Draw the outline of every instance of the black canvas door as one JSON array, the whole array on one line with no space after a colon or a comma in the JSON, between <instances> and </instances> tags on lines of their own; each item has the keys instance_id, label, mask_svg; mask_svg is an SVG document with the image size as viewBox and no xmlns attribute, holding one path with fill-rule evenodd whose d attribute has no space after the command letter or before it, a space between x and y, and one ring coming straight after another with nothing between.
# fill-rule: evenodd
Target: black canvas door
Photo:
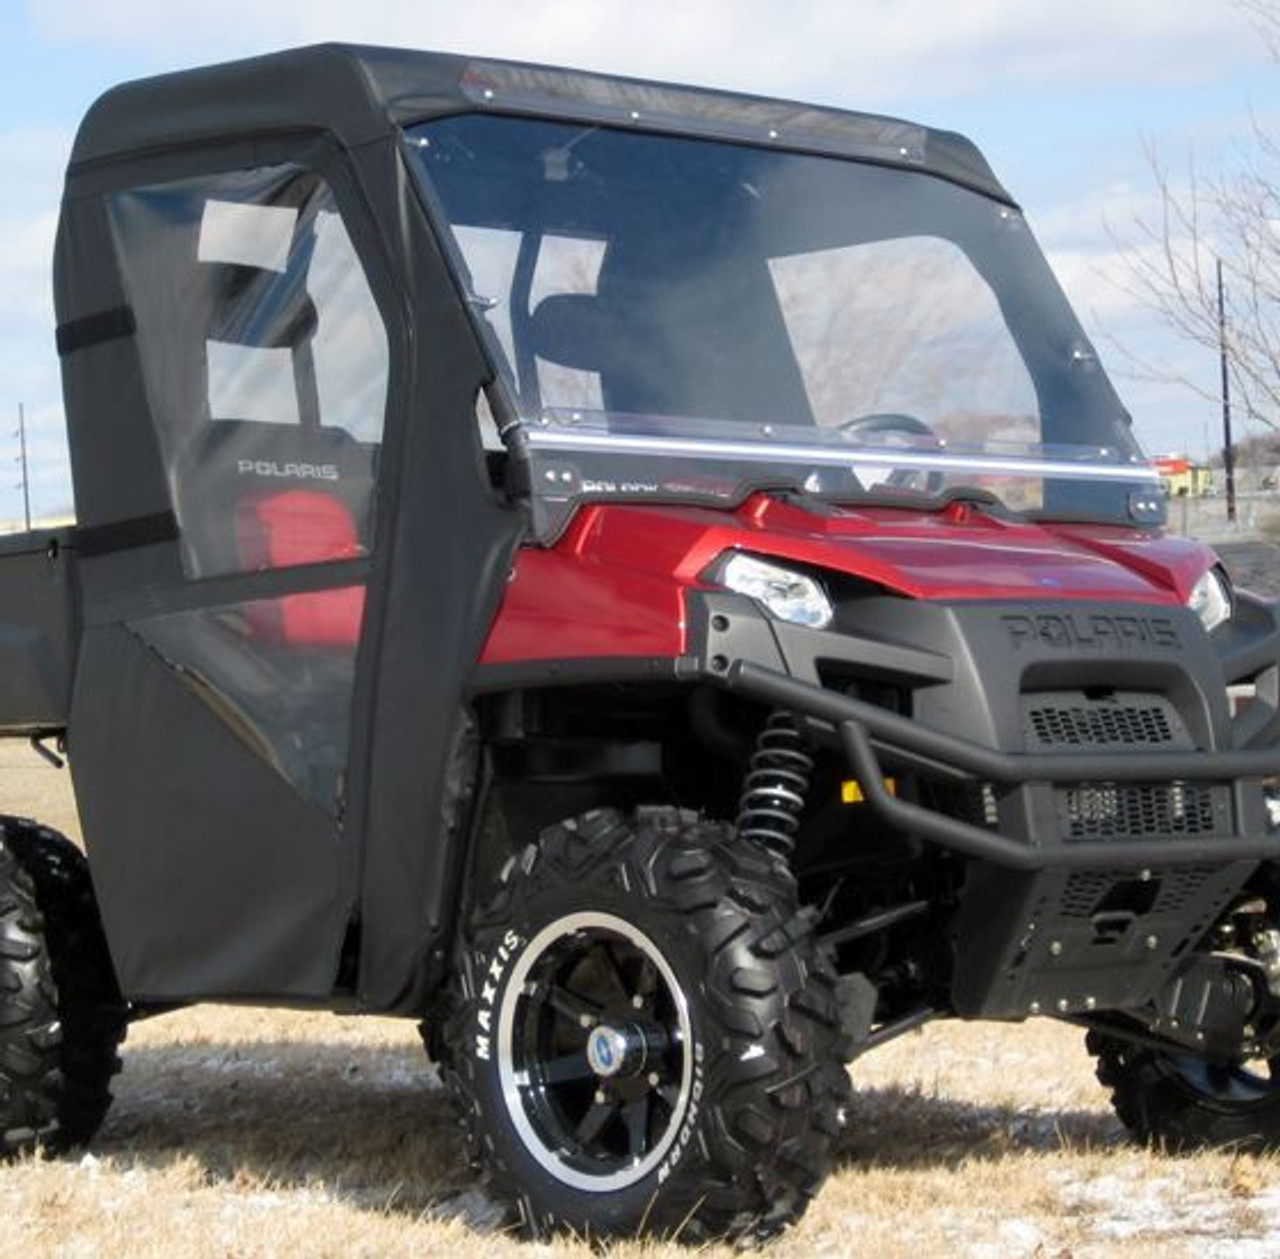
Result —
<instances>
[{"instance_id":1,"label":"black canvas door","mask_svg":"<svg viewBox=\"0 0 1280 1259\"><path fill-rule=\"evenodd\" d=\"M389 380L388 337L330 184L313 170L285 163L139 186L106 197L107 219L133 324L137 356L175 530L167 538L114 536L83 554L87 619L73 705L71 750L78 800L112 949L126 994L151 1000L197 996L325 997L333 988L341 942L353 909L341 878L351 856L345 813L355 679L375 528L374 494Z\"/></svg>"}]
</instances>

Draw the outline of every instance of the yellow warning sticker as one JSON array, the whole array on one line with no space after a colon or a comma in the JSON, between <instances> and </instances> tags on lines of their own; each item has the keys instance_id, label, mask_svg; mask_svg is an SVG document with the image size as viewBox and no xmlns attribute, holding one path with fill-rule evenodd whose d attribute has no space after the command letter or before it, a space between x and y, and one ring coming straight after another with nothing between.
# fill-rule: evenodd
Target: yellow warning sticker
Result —
<instances>
[{"instance_id":1,"label":"yellow warning sticker","mask_svg":"<svg viewBox=\"0 0 1280 1259\"><path fill-rule=\"evenodd\" d=\"M841 783L841 801L846 804L855 804L864 802L865 796L858 780L846 780ZM886 791L891 795L896 795L896 781L892 778L884 778L883 784Z\"/></svg>"}]
</instances>

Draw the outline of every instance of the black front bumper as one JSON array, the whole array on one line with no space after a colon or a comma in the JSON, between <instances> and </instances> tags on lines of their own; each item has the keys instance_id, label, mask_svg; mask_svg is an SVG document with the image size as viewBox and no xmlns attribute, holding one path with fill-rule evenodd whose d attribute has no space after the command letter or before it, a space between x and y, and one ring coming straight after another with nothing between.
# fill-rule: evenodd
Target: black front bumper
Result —
<instances>
[{"instance_id":1,"label":"black front bumper","mask_svg":"<svg viewBox=\"0 0 1280 1259\"><path fill-rule=\"evenodd\" d=\"M1280 856L1280 832L1269 829L1262 784L1280 773L1280 620L1276 606L1246 597L1228 630L1210 637L1188 610L1100 604L932 604L880 596L842 604L832 630L816 631L772 621L752 602L730 594L696 595L689 610L695 671L738 694L807 719L818 733L838 742L871 808L894 828L959 854L1014 870L1097 867L1141 868L1155 862L1259 862ZM1045 793L1060 784L1208 784L1223 797L1217 824L1172 837L1149 828L1096 840L1063 834ZM1170 707L1180 731L1163 745L1049 747L1032 739L1024 706L1027 696L1064 689L1085 693L1116 688L1152 693ZM1040 789L1040 802L1001 812L997 825L980 825L929 800L901 798L884 788L885 778L903 770L931 782ZM1227 687L1245 680L1257 682L1258 700L1242 717L1229 711ZM906 696L902 712L862 696L865 678Z\"/></svg>"},{"instance_id":2,"label":"black front bumper","mask_svg":"<svg viewBox=\"0 0 1280 1259\"><path fill-rule=\"evenodd\" d=\"M1265 861L1280 856L1280 833L1265 830L1208 839L1151 840L1057 843L1014 838L896 797L883 786L888 773L881 760L946 778L1015 785L1036 783L1212 781L1232 783L1234 817L1264 819L1266 812L1253 806L1264 778L1280 774L1280 745L1260 750L1110 754L1068 753L1050 755L1003 752L923 725L908 718L740 659L723 670L726 686L763 703L829 724L837 730L850 767L869 804L892 826L967 856L1017 870L1105 867L1143 867L1175 858L1181 862Z\"/></svg>"},{"instance_id":3,"label":"black front bumper","mask_svg":"<svg viewBox=\"0 0 1280 1259\"><path fill-rule=\"evenodd\" d=\"M1280 772L1280 624L1271 605L1245 603L1239 626L1210 637L1190 611L1086 605L942 605L871 596L841 607L834 629L822 633L778 624L734 596L707 595L691 617L697 671L735 693L802 719L815 739L838 750L877 821L954 866L958 892L945 929L953 960L950 1005L963 1016L1004 1018L1138 1009L1155 998L1248 885L1257 865L1280 858L1280 830L1269 829L1264 784ZM1078 695L1083 708L1123 692L1147 697L1169 717L1163 740L1120 739L1060 747L1036 738L1028 713L1044 696ZM1114 809L1106 827L1078 826L1063 804L1068 798ZM1191 825L1168 808L1142 811L1126 801L1208 800ZM1226 688L1247 679L1258 691L1252 708L1233 714ZM857 845L867 827L852 813L848 842ZM990 802L984 812L963 804L977 796Z\"/></svg>"}]
</instances>

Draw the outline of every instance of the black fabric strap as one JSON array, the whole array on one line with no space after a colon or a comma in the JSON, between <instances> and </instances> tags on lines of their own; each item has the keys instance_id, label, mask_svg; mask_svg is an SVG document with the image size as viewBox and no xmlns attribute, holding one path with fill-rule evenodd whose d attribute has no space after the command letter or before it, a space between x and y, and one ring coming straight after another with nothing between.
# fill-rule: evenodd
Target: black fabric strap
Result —
<instances>
[{"instance_id":1,"label":"black fabric strap","mask_svg":"<svg viewBox=\"0 0 1280 1259\"><path fill-rule=\"evenodd\" d=\"M131 306L121 306L79 318L59 326L56 331L57 352L60 357L65 357L80 350L108 341L133 335L136 330L136 322Z\"/></svg>"},{"instance_id":2,"label":"black fabric strap","mask_svg":"<svg viewBox=\"0 0 1280 1259\"><path fill-rule=\"evenodd\" d=\"M83 557L91 557L175 540L179 536L178 523L172 511L147 515L100 525L79 527L76 532L75 541L77 552Z\"/></svg>"}]
</instances>

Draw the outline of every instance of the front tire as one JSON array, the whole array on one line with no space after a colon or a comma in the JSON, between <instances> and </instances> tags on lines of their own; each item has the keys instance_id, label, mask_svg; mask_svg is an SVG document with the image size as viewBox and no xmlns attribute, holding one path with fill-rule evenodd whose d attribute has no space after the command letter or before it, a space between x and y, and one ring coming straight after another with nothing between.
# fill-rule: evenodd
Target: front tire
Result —
<instances>
[{"instance_id":1,"label":"front tire","mask_svg":"<svg viewBox=\"0 0 1280 1259\"><path fill-rule=\"evenodd\" d=\"M1093 1030L1088 1033L1086 1047L1096 1060L1097 1078L1110 1092L1116 1114L1137 1140L1177 1152L1211 1147L1253 1152L1280 1151L1280 1055L1247 1059L1242 1051L1237 1061L1216 1063L1171 1049L1133 1043ZM1214 929L1204 946L1231 949L1256 967L1260 959L1258 944L1280 931L1280 869L1268 864L1254 877L1245 904L1235 907ZM1264 988L1254 987L1255 1006L1248 1019L1261 1032L1260 1043L1275 1048L1280 1005Z\"/></svg>"},{"instance_id":2,"label":"front tire","mask_svg":"<svg viewBox=\"0 0 1280 1259\"><path fill-rule=\"evenodd\" d=\"M1216 1065L1191 1056L1130 1043L1090 1031L1085 1044L1096 1060L1097 1079L1109 1090L1117 1116L1138 1141L1176 1153L1217 1147L1256 1153L1280 1151L1280 1058L1256 1067L1248 1065Z\"/></svg>"},{"instance_id":3,"label":"front tire","mask_svg":"<svg viewBox=\"0 0 1280 1259\"><path fill-rule=\"evenodd\" d=\"M587 1236L651 1233L695 1242L717 1237L768 1237L799 1217L827 1175L849 1097L832 972L819 956L787 866L725 827L670 810L644 810L634 819L604 809L553 827L508 865L491 900L474 915L456 980L457 1008L444 1033L445 1072L464 1110L474 1158L535 1235L566 1228Z\"/></svg>"}]
</instances>

